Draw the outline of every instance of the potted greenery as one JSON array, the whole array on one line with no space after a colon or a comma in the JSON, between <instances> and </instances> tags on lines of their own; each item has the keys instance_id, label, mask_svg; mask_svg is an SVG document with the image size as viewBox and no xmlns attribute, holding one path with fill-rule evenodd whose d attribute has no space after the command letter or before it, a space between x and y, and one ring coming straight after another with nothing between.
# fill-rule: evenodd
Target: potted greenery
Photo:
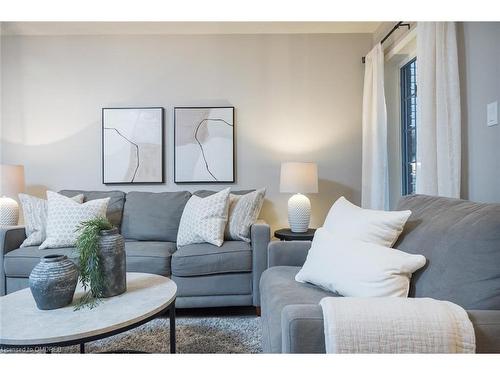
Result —
<instances>
[{"instance_id":1,"label":"potted greenery","mask_svg":"<svg viewBox=\"0 0 500 375\"><path fill-rule=\"evenodd\" d=\"M79 254L79 261L80 281L83 287L86 292L76 306L77 310L85 306L93 308L100 302L100 298L105 298L121 294L126 291L126 261L123 238L107 219L103 217L98 217L81 223L77 229L79 233L76 243L76 247Z\"/></svg>"}]
</instances>

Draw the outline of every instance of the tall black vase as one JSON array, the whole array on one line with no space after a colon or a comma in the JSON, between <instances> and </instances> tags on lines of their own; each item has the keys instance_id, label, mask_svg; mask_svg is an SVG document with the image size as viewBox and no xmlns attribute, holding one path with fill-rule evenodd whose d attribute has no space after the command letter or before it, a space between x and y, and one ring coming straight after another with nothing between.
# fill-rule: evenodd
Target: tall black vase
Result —
<instances>
[{"instance_id":1,"label":"tall black vase","mask_svg":"<svg viewBox=\"0 0 500 375\"><path fill-rule=\"evenodd\" d=\"M100 296L104 298L120 295L126 291L126 255L124 247L124 241L123 236L120 235L117 228L115 228L108 230L101 230L99 238L100 254L100 263L102 268L104 279L104 287Z\"/></svg>"},{"instance_id":2,"label":"tall black vase","mask_svg":"<svg viewBox=\"0 0 500 375\"><path fill-rule=\"evenodd\" d=\"M73 298L78 279L78 269L75 264L64 255L53 254L42 257L29 276L29 286L38 308L42 310L50 310L63 307L71 303Z\"/></svg>"}]
</instances>

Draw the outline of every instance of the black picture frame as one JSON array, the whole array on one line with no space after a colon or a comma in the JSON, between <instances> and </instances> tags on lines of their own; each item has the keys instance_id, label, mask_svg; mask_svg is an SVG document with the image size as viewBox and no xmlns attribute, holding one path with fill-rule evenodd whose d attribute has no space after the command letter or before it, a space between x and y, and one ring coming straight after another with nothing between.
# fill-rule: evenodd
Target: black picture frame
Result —
<instances>
[{"instance_id":1,"label":"black picture frame","mask_svg":"<svg viewBox=\"0 0 500 375\"><path fill-rule=\"evenodd\" d=\"M165 184L165 111L163 107L103 107L101 110L101 165L102 183L105 185L150 185ZM105 159L104 155L105 151L105 129L104 118L106 110L137 110L146 109L153 109L160 110L161 114L161 181L121 181L115 182L117 181L105 182Z\"/></svg>"},{"instance_id":2,"label":"black picture frame","mask_svg":"<svg viewBox=\"0 0 500 375\"><path fill-rule=\"evenodd\" d=\"M236 164L235 141L235 106L175 106L173 111L174 123L174 183L179 184L227 184L236 182ZM176 137L177 111L185 109L197 109L201 110L214 109L232 109L232 176L232 180L219 180L215 181L211 180L202 181L198 180L188 181L179 181L177 176L176 165L177 156Z\"/></svg>"}]
</instances>

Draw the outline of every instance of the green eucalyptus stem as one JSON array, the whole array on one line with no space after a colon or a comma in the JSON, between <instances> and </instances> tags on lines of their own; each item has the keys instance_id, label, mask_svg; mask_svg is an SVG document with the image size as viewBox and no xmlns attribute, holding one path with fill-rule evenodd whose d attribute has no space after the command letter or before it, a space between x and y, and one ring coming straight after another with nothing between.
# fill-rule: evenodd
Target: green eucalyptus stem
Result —
<instances>
[{"instance_id":1,"label":"green eucalyptus stem","mask_svg":"<svg viewBox=\"0 0 500 375\"><path fill-rule=\"evenodd\" d=\"M79 276L81 284L86 292L76 305L74 310L78 310L84 307L88 307L92 309L100 303L100 297L104 288L104 277L102 269L100 265L99 246L99 235L101 230L108 230L113 228L111 224L105 217L98 217L81 223L76 229L79 234L76 243L76 247L79 253Z\"/></svg>"}]
</instances>

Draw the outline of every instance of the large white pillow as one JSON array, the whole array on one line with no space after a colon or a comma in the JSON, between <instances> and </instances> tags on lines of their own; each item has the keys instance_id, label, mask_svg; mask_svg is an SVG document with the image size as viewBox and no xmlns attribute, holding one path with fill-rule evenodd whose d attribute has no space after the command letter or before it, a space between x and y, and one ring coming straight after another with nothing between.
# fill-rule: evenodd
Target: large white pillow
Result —
<instances>
[{"instance_id":1,"label":"large white pillow","mask_svg":"<svg viewBox=\"0 0 500 375\"><path fill-rule=\"evenodd\" d=\"M242 240L246 242L250 242L250 228L257 220L263 204L266 190L264 188L242 195L230 194L229 201L228 222L225 231L225 239L232 240Z\"/></svg>"},{"instance_id":2,"label":"large white pillow","mask_svg":"<svg viewBox=\"0 0 500 375\"><path fill-rule=\"evenodd\" d=\"M77 229L81 222L89 220L98 217L106 217L106 212L108 204L110 198L91 200L81 204L76 202L72 199L54 192L47 191L48 211L48 215L46 237L45 241L40 245L40 249L64 247L74 247L78 236Z\"/></svg>"},{"instance_id":3,"label":"large white pillow","mask_svg":"<svg viewBox=\"0 0 500 375\"><path fill-rule=\"evenodd\" d=\"M22 193L18 195L22 206L24 221L26 237L20 247L39 246L46 238L47 216L48 213L47 200ZM84 198L83 194L79 194L70 198L76 202L81 204Z\"/></svg>"},{"instance_id":4,"label":"large white pillow","mask_svg":"<svg viewBox=\"0 0 500 375\"><path fill-rule=\"evenodd\" d=\"M202 243L206 242L219 246L223 245L224 237L224 232L228 218L228 210L230 187L217 193L204 198L194 195L190 198L185 206L181 218L177 238L177 245L182 246L195 243Z\"/></svg>"},{"instance_id":5,"label":"large white pillow","mask_svg":"<svg viewBox=\"0 0 500 375\"><path fill-rule=\"evenodd\" d=\"M381 245L382 246L392 247L403 230L405 224L411 214L410 210L400 211L385 211L366 209L361 208L351 203L342 196L332 206L325 220L323 227L337 237L340 236L347 239L353 239Z\"/></svg>"},{"instance_id":6,"label":"large white pillow","mask_svg":"<svg viewBox=\"0 0 500 375\"><path fill-rule=\"evenodd\" d=\"M339 237L332 234L324 228L319 228L316 232L305 263L295 278L298 282L307 282L347 297L408 297L410 278L414 272L425 265L426 261L425 256L410 254L391 248L356 240Z\"/></svg>"}]
</instances>

